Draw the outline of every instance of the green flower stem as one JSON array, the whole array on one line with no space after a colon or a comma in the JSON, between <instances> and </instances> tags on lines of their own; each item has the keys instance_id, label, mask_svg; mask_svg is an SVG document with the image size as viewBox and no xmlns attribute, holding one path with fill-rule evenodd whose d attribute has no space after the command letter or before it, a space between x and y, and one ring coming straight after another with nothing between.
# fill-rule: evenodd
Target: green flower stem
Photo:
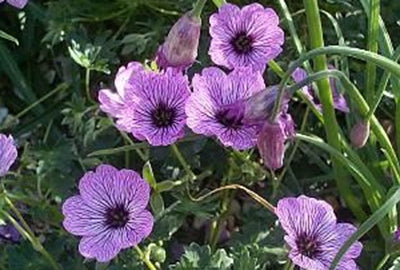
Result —
<instances>
[{"instance_id":1,"label":"green flower stem","mask_svg":"<svg viewBox=\"0 0 400 270\"><path fill-rule=\"evenodd\" d=\"M299 146L300 141L299 140L295 140L295 142L291 152L289 155L287 160L285 166L279 176L277 180L277 184L276 191L274 188L274 191L271 197L273 200L277 195L277 189L279 188L280 184L283 180L284 176L285 176L296 153ZM300 132L304 132L304 131L306 127L307 121L310 111L310 107L307 107L307 108L304 114L302 122L300 128Z\"/></svg>"},{"instance_id":2,"label":"green flower stem","mask_svg":"<svg viewBox=\"0 0 400 270\"><path fill-rule=\"evenodd\" d=\"M139 255L144 264L148 267L149 270L158 270L157 268L151 261L144 253L140 248L139 246L135 246L135 249Z\"/></svg>"},{"instance_id":3,"label":"green flower stem","mask_svg":"<svg viewBox=\"0 0 400 270\"><path fill-rule=\"evenodd\" d=\"M274 111L281 106L286 85L295 69L301 66L303 62L320 55L335 54L349 56L366 61L370 61L399 78L400 78L400 65L392 60L377 54L367 51L359 49L339 46L329 46L327 47L315 49L306 53L292 64L282 80L280 86L278 99L275 104ZM374 116L371 121L371 125L374 132L384 149L385 148L396 167L399 167L398 159L389 139L387 135L377 119ZM369 112L369 108L359 91L352 91L353 95L353 98L357 104L362 114L366 116Z\"/></svg>"},{"instance_id":4,"label":"green flower stem","mask_svg":"<svg viewBox=\"0 0 400 270\"><path fill-rule=\"evenodd\" d=\"M368 120L370 119L373 114L374 114L380 103L384 95L384 91L385 91L390 79L391 75L391 73L387 71L386 70L382 77L377 90L376 92L376 96L375 101L371 107L371 108L366 118ZM400 58L400 45L393 54L392 59L396 62L398 62ZM395 87L393 88L398 90L396 91L400 91L400 87Z\"/></svg>"},{"instance_id":5,"label":"green flower stem","mask_svg":"<svg viewBox=\"0 0 400 270\"><path fill-rule=\"evenodd\" d=\"M292 270L296 267L295 266L291 260L289 258L288 260L284 267L284 270Z\"/></svg>"},{"instance_id":6,"label":"green flower stem","mask_svg":"<svg viewBox=\"0 0 400 270\"><path fill-rule=\"evenodd\" d=\"M15 117L17 118L21 118L23 116L31 110L49 98L57 93L67 89L70 86L66 83L62 83L54 89L39 99L37 100L22 111L18 113Z\"/></svg>"},{"instance_id":7,"label":"green flower stem","mask_svg":"<svg viewBox=\"0 0 400 270\"><path fill-rule=\"evenodd\" d=\"M396 98L396 102L395 117L395 126L396 142L397 152L400 157L400 98Z\"/></svg>"},{"instance_id":8,"label":"green flower stem","mask_svg":"<svg viewBox=\"0 0 400 270\"><path fill-rule=\"evenodd\" d=\"M215 226L211 228L210 238L210 242L211 250L215 251L217 245L221 235L223 223L224 223L229 213L230 209L231 203L236 193L228 190L223 192L223 198L221 204L221 213L216 222Z\"/></svg>"},{"instance_id":9,"label":"green flower stem","mask_svg":"<svg viewBox=\"0 0 400 270\"><path fill-rule=\"evenodd\" d=\"M183 156L180 151L176 144L172 144L171 147L171 148L174 154L178 160L181 164L187 174L190 178L190 181L195 180L197 177L190 168L189 164L188 164Z\"/></svg>"},{"instance_id":10,"label":"green flower stem","mask_svg":"<svg viewBox=\"0 0 400 270\"><path fill-rule=\"evenodd\" d=\"M140 148L135 148L135 150L138 155L142 161L146 162L148 159L148 157L142 152ZM134 146L135 144L132 140L126 133L121 131L122 132L120 132L122 136L125 140L126 141L130 144L128 145ZM129 151L127 151L124 153L129 153Z\"/></svg>"},{"instance_id":11,"label":"green flower stem","mask_svg":"<svg viewBox=\"0 0 400 270\"><path fill-rule=\"evenodd\" d=\"M219 8L220 7L224 4L228 2L225 0L213 0L213 1L215 5L215 6Z\"/></svg>"},{"instance_id":12,"label":"green flower stem","mask_svg":"<svg viewBox=\"0 0 400 270\"><path fill-rule=\"evenodd\" d=\"M201 16L201 14L206 2L208 1L206 0L197 0L191 13L194 17L200 18Z\"/></svg>"},{"instance_id":13,"label":"green flower stem","mask_svg":"<svg viewBox=\"0 0 400 270\"><path fill-rule=\"evenodd\" d=\"M2 212L10 221L21 234L22 235L30 241L34 249L42 254L49 262L55 270L61 270L61 268L51 255L46 250L41 243L39 239L37 239L27 223L19 211L14 205L10 199L6 196L4 198L6 203L8 204L10 208L18 219L22 226L9 214L7 212L3 211Z\"/></svg>"},{"instance_id":14,"label":"green flower stem","mask_svg":"<svg viewBox=\"0 0 400 270\"><path fill-rule=\"evenodd\" d=\"M90 103L95 104L95 103L92 98L91 96L90 85L91 70L90 68L86 68L85 77L85 84L86 96L87 98Z\"/></svg>"},{"instance_id":15,"label":"green flower stem","mask_svg":"<svg viewBox=\"0 0 400 270\"><path fill-rule=\"evenodd\" d=\"M275 213L275 207L265 199L253 191L241 185L237 184L228 184L230 185L223 186L215 189L197 198L193 198L193 201L199 202L219 192L226 190L241 190L245 192L256 201L261 205L268 210L273 213Z\"/></svg>"},{"instance_id":16,"label":"green flower stem","mask_svg":"<svg viewBox=\"0 0 400 270\"><path fill-rule=\"evenodd\" d=\"M376 269L377 270L381 270L385 265L389 259L390 258L390 254L385 254L385 255L379 263Z\"/></svg>"},{"instance_id":17,"label":"green flower stem","mask_svg":"<svg viewBox=\"0 0 400 270\"><path fill-rule=\"evenodd\" d=\"M379 26L380 4L380 0L370 0L370 11L368 31L368 45L367 47L369 51L376 53L378 52L378 44ZM366 99L369 104L372 104L375 94L376 72L376 65L368 61L366 69Z\"/></svg>"},{"instance_id":18,"label":"green flower stem","mask_svg":"<svg viewBox=\"0 0 400 270\"><path fill-rule=\"evenodd\" d=\"M319 95L323 109L323 116L325 129L327 136L328 143L336 149L341 150L341 143L339 137L339 129L335 114L332 92L328 78L326 78L321 80L317 81L319 91ZM310 45L312 49L320 48L324 47L324 43L318 0L304 0L303 2L306 10L306 14L310 39ZM338 161L336 157L332 156L332 163L338 190L353 213L356 214L361 211L360 207L356 202L355 198L350 189L350 182L348 178L348 174L342 165ZM314 69L317 71L322 71L327 70L327 63L325 54L314 57Z\"/></svg>"}]
</instances>

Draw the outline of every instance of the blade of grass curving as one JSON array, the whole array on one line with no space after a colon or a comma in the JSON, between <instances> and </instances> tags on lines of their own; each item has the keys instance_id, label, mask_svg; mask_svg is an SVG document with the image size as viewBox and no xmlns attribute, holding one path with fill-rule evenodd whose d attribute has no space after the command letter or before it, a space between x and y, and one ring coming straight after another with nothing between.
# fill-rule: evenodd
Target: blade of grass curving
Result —
<instances>
[{"instance_id":1,"label":"blade of grass curving","mask_svg":"<svg viewBox=\"0 0 400 270\"><path fill-rule=\"evenodd\" d=\"M123 152L130 151L138 149L144 149L149 147L150 146L148 143L144 142L140 143L137 143L133 145L127 145L119 147L107 149L98 150L88 154L87 156L90 157L101 156L112 155L117 154Z\"/></svg>"},{"instance_id":2,"label":"blade of grass curving","mask_svg":"<svg viewBox=\"0 0 400 270\"><path fill-rule=\"evenodd\" d=\"M35 102L37 99L36 95L28 85L22 73L14 59L13 60L12 54L0 39L0 68L9 78L13 84L20 97L22 97L23 101L28 105ZM43 111L43 107L40 105L34 108L33 110L35 114L39 114Z\"/></svg>"},{"instance_id":3,"label":"blade of grass curving","mask_svg":"<svg viewBox=\"0 0 400 270\"><path fill-rule=\"evenodd\" d=\"M309 75L308 78L297 84L288 88L288 91L292 92L304 86L309 84L313 81L317 80L321 78L321 76L330 76L335 78L339 78L341 82L351 97L357 105L360 111L361 115L365 116L368 114L369 110L368 104L366 102L355 85L340 71L336 70L329 70ZM387 152L398 173L400 173L400 165L397 157L390 140L387 135L380 123L374 115L370 120L372 130L377 137L378 140L382 146ZM400 180L396 179L398 182L400 185Z\"/></svg>"},{"instance_id":4,"label":"blade of grass curving","mask_svg":"<svg viewBox=\"0 0 400 270\"><path fill-rule=\"evenodd\" d=\"M368 119L374 114L380 103L383 97L388 84L391 77L391 73L387 71L386 70L381 79L378 87L376 93L377 93L375 101L371 107L371 108L368 114L367 119ZM400 58L400 46L398 46L394 52L393 55L391 59L396 62L398 62ZM398 96L400 97L400 88L393 87L393 90L399 92L393 95Z\"/></svg>"},{"instance_id":5,"label":"blade of grass curving","mask_svg":"<svg viewBox=\"0 0 400 270\"><path fill-rule=\"evenodd\" d=\"M368 40L367 49L371 52L378 53L378 42L379 26L380 4L380 0L370 0L370 14L368 22ZM365 74L366 78L366 99L369 104L372 104L375 94L376 72L376 66L371 62L367 62Z\"/></svg>"},{"instance_id":6,"label":"blade of grass curving","mask_svg":"<svg viewBox=\"0 0 400 270\"><path fill-rule=\"evenodd\" d=\"M336 149L341 149L341 143L339 139L339 127L336 118L331 87L328 78L327 78L316 81L319 91L319 96L323 109L324 126L328 142ZM306 12L308 31L310 38L310 46L312 49L323 48L324 44L323 33L318 0L305 0L303 1ZM336 184L340 194L343 198L351 210L358 218L362 216L357 212L362 211L360 206L354 203L355 201L355 196L351 191L348 179L348 175L343 166L336 158L335 156L332 156L332 163L335 176ZM326 55L318 55L313 58L313 68L317 71L323 71L328 69ZM272 115L275 117L277 112L277 107L275 107Z\"/></svg>"},{"instance_id":7,"label":"blade of grass curving","mask_svg":"<svg viewBox=\"0 0 400 270\"><path fill-rule=\"evenodd\" d=\"M18 40L14 37L1 30L0 31L0 38L2 38L15 43L18 47L19 43Z\"/></svg>"},{"instance_id":8,"label":"blade of grass curving","mask_svg":"<svg viewBox=\"0 0 400 270\"><path fill-rule=\"evenodd\" d=\"M341 259L349 248L357 241L363 236L367 233L387 215L397 204L400 200L400 188L399 186L392 196L360 226L356 232L345 242L336 255L329 269L330 270L334 270L337 266Z\"/></svg>"}]
</instances>

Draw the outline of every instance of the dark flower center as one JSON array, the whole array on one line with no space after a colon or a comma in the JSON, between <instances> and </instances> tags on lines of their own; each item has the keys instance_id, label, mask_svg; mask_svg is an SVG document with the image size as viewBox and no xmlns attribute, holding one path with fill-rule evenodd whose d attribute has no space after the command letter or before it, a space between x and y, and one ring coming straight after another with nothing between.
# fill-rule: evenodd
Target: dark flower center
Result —
<instances>
[{"instance_id":1,"label":"dark flower center","mask_svg":"<svg viewBox=\"0 0 400 270\"><path fill-rule=\"evenodd\" d=\"M239 113L237 113L237 114L228 109L226 109L217 112L215 117L219 123L228 128L237 129L241 128L243 125L242 121L243 119L243 115Z\"/></svg>"},{"instance_id":2,"label":"dark flower center","mask_svg":"<svg viewBox=\"0 0 400 270\"><path fill-rule=\"evenodd\" d=\"M152 111L151 115L152 121L155 126L160 128L163 127L168 127L172 125L173 124L176 117L176 112L174 108L169 108L166 104L162 103L160 103L157 108Z\"/></svg>"},{"instance_id":3,"label":"dark flower center","mask_svg":"<svg viewBox=\"0 0 400 270\"><path fill-rule=\"evenodd\" d=\"M297 236L296 244L300 254L304 256L308 257L312 259L316 257L321 252L319 248L319 244L318 241L316 241L315 237L309 236L305 234L303 234L298 237Z\"/></svg>"},{"instance_id":4,"label":"dark flower center","mask_svg":"<svg viewBox=\"0 0 400 270\"><path fill-rule=\"evenodd\" d=\"M252 44L253 46L253 39L245 33L241 32L243 33L239 33L231 42L236 52L241 54L245 54L249 52L253 49Z\"/></svg>"},{"instance_id":5,"label":"dark flower center","mask_svg":"<svg viewBox=\"0 0 400 270\"><path fill-rule=\"evenodd\" d=\"M105 215L106 219L106 225L110 227L111 228L119 228L124 227L127 223L129 219L129 213L122 204L119 204L114 207L107 210Z\"/></svg>"}]
</instances>

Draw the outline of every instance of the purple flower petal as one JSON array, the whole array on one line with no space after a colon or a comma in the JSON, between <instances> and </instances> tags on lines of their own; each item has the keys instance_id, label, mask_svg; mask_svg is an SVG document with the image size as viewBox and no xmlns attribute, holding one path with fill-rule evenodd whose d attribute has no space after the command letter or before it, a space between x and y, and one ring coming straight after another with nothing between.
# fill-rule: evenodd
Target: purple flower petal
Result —
<instances>
[{"instance_id":1,"label":"purple flower petal","mask_svg":"<svg viewBox=\"0 0 400 270\"><path fill-rule=\"evenodd\" d=\"M87 236L82 237L79 246L79 251L84 257L89 258L93 258L100 262L107 262L113 259L120 251L122 247L118 244L117 235L108 231L105 231L99 234Z\"/></svg>"},{"instance_id":2,"label":"purple flower petal","mask_svg":"<svg viewBox=\"0 0 400 270\"><path fill-rule=\"evenodd\" d=\"M236 69L227 75L223 71L218 68L207 68L203 70L201 75L195 75L193 79L192 84L194 91L186 103L187 125L196 133L208 136L215 136L226 146L230 146L238 150L252 148L256 142L256 138L259 127L249 124L243 123L243 115L236 115L230 112L229 106L238 102L243 102L252 95L264 89L265 85L262 77L259 72L253 72L250 67L245 67Z\"/></svg>"},{"instance_id":3,"label":"purple flower petal","mask_svg":"<svg viewBox=\"0 0 400 270\"><path fill-rule=\"evenodd\" d=\"M4 176L9 170L12 165L15 161L18 155L18 154L13 137L10 134L7 138L7 136L3 134L0 134L0 177Z\"/></svg>"},{"instance_id":4,"label":"purple flower petal","mask_svg":"<svg viewBox=\"0 0 400 270\"><path fill-rule=\"evenodd\" d=\"M102 90L99 95L100 107L102 110L117 118L116 125L118 129L132 133L138 140L146 140L152 145L156 146L165 145L169 145L173 143L184 136L184 129L186 118L184 109L186 100L190 94L188 78L185 76L173 70L169 69L164 72L160 73L149 71L136 71L127 78L124 73L116 85L125 83L122 97L121 91L118 92L119 96L108 91Z\"/></svg>"},{"instance_id":5,"label":"purple flower petal","mask_svg":"<svg viewBox=\"0 0 400 270\"><path fill-rule=\"evenodd\" d=\"M289 256L294 263L304 269L319 269L323 270L328 269L334 258L345 241L354 233L356 229L353 225L345 223L336 224L336 218L332 207L326 202L303 196L296 198L284 198L279 201L276 209L276 213L282 226L286 233L284 238L290 249ZM354 270L358 268L353 259L357 258L361 254L362 244L357 241L347 252L338 265L338 269Z\"/></svg>"},{"instance_id":6,"label":"purple flower petal","mask_svg":"<svg viewBox=\"0 0 400 270\"><path fill-rule=\"evenodd\" d=\"M136 245L144 239L149 236L152 230L154 221L150 212L145 209L149 201L150 191L150 185L138 175L135 171L127 170L119 170L109 165L100 165L95 172L87 172L82 178L79 185L80 195L71 197L64 202L62 210L65 217L63 225L66 230L74 235L83 236L79 248L80 253L87 258L94 258L101 262L109 261L117 255L121 249L128 248Z\"/></svg>"},{"instance_id":7,"label":"purple flower petal","mask_svg":"<svg viewBox=\"0 0 400 270\"><path fill-rule=\"evenodd\" d=\"M28 1L29 0L7 0L8 3L13 6L17 8L22 9L27 5Z\"/></svg>"},{"instance_id":8,"label":"purple flower petal","mask_svg":"<svg viewBox=\"0 0 400 270\"><path fill-rule=\"evenodd\" d=\"M279 19L275 11L269 8L265 8L259 4L255 3L244 7L240 10L236 5L230 4L225 4L221 6L217 14L213 14L210 18L210 34L212 38L210 46L209 53L213 62L231 69L241 66L250 66L256 70L263 71L268 61L272 60L282 52L282 46L284 42L284 33L278 25Z\"/></svg>"}]
</instances>

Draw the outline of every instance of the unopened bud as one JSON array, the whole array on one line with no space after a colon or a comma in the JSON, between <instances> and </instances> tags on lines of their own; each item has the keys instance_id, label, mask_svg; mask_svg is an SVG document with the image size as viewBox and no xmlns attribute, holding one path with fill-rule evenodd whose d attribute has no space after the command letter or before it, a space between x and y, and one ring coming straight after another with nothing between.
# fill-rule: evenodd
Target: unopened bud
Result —
<instances>
[{"instance_id":1,"label":"unopened bud","mask_svg":"<svg viewBox=\"0 0 400 270\"><path fill-rule=\"evenodd\" d=\"M201 26L201 19L195 16L190 15L190 13L187 13L176 22L171 29L163 44L159 47L156 60L159 67L163 68L172 67L181 70L183 70L191 66L195 61L197 57Z\"/></svg>"},{"instance_id":2,"label":"unopened bud","mask_svg":"<svg viewBox=\"0 0 400 270\"><path fill-rule=\"evenodd\" d=\"M370 133L370 125L368 121L361 121L354 125L351 131L350 138L352 145L357 148L360 148L364 147L369 137Z\"/></svg>"}]
</instances>

